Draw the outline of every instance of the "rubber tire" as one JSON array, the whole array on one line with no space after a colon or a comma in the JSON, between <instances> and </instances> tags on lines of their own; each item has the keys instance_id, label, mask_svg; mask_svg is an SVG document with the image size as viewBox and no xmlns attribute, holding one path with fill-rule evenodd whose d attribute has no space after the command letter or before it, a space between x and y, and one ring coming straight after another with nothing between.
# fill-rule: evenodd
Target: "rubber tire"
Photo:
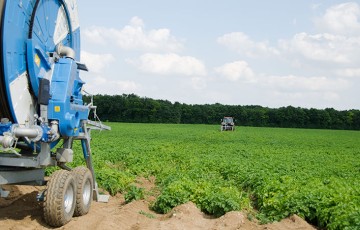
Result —
<instances>
[{"instance_id":1,"label":"rubber tire","mask_svg":"<svg viewBox=\"0 0 360 230\"><path fill-rule=\"evenodd\" d=\"M91 171L86 167L82 166L79 166L72 170L72 172L76 180L77 191L76 196L76 204L74 214L74 216L82 216L88 213L90 209L91 205L91 202L93 198L93 179Z\"/></svg>"},{"instance_id":2,"label":"rubber tire","mask_svg":"<svg viewBox=\"0 0 360 230\"><path fill-rule=\"evenodd\" d=\"M45 222L49 225L53 227L60 227L64 225L69 222L72 218L75 209L76 191L76 186L75 179L72 173L68 171L64 170L58 170L53 173L50 180L48 181L47 186L45 193L44 205L43 209ZM69 207L65 208L65 203L67 200L65 196L69 192L73 193L68 197L72 202Z\"/></svg>"}]
</instances>

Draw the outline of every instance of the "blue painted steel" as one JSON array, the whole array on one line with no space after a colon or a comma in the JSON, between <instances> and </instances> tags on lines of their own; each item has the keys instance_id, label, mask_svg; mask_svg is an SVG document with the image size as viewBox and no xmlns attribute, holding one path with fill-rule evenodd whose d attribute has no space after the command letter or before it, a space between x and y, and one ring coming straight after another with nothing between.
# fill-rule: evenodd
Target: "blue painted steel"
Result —
<instances>
[{"instance_id":1,"label":"blue painted steel","mask_svg":"<svg viewBox=\"0 0 360 230\"><path fill-rule=\"evenodd\" d=\"M56 46L54 42L54 35L59 11L63 11L65 16L62 23L65 27L67 26L69 30L68 34L59 42L72 48L76 53L76 59L80 61L80 28L72 28L69 10L71 6L67 6L64 0L40 0L38 5L35 10L36 0L3 0L5 3L5 12L3 16L2 34L3 38L2 49L2 57L4 69L4 79L8 101L14 122L17 122L16 114L14 110L13 101L11 97L11 91L10 87L11 83L28 70L28 75L31 85L31 94L36 98L38 94L39 78L44 77L51 77L51 70L49 67L53 64L49 58L49 53L55 52ZM31 19L33 14L34 17L33 24Z\"/></svg>"},{"instance_id":2,"label":"blue painted steel","mask_svg":"<svg viewBox=\"0 0 360 230\"><path fill-rule=\"evenodd\" d=\"M81 140L81 142L83 153L84 158L86 161L89 156L86 145L86 140Z\"/></svg>"},{"instance_id":3,"label":"blue painted steel","mask_svg":"<svg viewBox=\"0 0 360 230\"><path fill-rule=\"evenodd\" d=\"M39 126L41 127L43 131L43 136L42 134L41 141L44 142L49 142L50 140L48 132L52 129L48 126L43 124L44 125Z\"/></svg>"},{"instance_id":4,"label":"blue painted steel","mask_svg":"<svg viewBox=\"0 0 360 230\"><path fill-rule=\"evenodd\" d=\"M81 90L84 83L79 77L79 73L75 60L64 58L57 60L53 58L57 45L61 42L64 46L71 47L75 52L76 56L76 60L80 61L80 28L76 25L72 25L71 22L78 23L77 21L70 18L73 14L66 2L73 3L73 1L63 0L6 0L5 11L2 29L3 29L3 50L2 57L4 69L4 77L10 109L15 122L17 122L15 109L12 103L10 84L27 71L27 73L31 88L30 92L36 100L39 89L39 79L46 78L50 80L51 84L50 90L51 98L49 102L48 115L48 120L58 120L59 124L59 131L62 136L78 136L81 120L87 120L89 109L83 105ZM47 137L43 136L43 141L46 141Z\"/></svg>"},{"instance_id":5,"label":"blue painted steel","mask_svg":"<svg viewBox=\"0 0 360 230\"><path fill-rule=\"evenodd\" d=\"M3 16L3 29L2 33L3 37L2 49L3 51L2 56L4 71L4 80L6 88L7 96L9 103L10 111L15 122L17 121L15 115L14 109L11 105L10 87L10 83L14 81L20 74L26 71L25 52L25 42L27 38L29 29L29 25L27 24L30 20L33 4L31 3L34 1L24 0L20 5L18 1L6 0L5 7L5 12Z\"/></svg>"},{"instance_id":6,"label":"blue painted steel","mask_svg":"<svg viewBox=\"0 0 360 230\"><path fill-rule=\"evenodd\" d=\"M44 51L40 45L36 43L36 46L34 43L36 42L32 39L28 39L27 42L27 54L28 68L28 72L30 76L36 76L34 77L30 77L30 80L32 87L33 92L37 98L39 90L39 79L42 78L49 78L49 77L45 75L51 75L51 65L52 65L51 61ZM35 63L34 58L35 56L38 60L39 65Z\"/></svg>"},{"instance_id":7,"label":"blue painted steel","mask_svg":"<svg viewBox=\"0 0 360 230\"><path fill-rule=\"evenodd\" d=\"M11 128L12 124L11 122L2 123L1 121L0 126L0 135L2 136L5 132L9 132Z\"/></svg>"},{"instance_id":8,"label":"blue painted steel","mask_svg":"<svg viewBox=\"0 0 360 230\"><path fill-rule=\"evenodd\" d=\"M55 63L51 84L50 93L52 96L49 102L48 109L48 120L58 120L59 124L59 130L62 136L77 136L81 127L81 120L87 120L89 112L89 108L83 105L81 90L84 83L79 77L76 62L70 58L60 58L60 60Z\"/></svg>"}]
</instances>

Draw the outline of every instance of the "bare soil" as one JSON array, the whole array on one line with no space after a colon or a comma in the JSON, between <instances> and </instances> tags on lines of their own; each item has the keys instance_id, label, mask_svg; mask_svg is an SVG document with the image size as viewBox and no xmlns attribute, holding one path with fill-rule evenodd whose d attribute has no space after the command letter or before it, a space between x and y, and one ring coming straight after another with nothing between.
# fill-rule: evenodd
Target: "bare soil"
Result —
<instances>
[{"instance_id":1,"label":"bare soil","mask_svg":"<svg viewBox=\"0 0 360 230\"><path fill-rule=\"evenodd\" d=\"M219 218L214 218L203 213L191 202L175 207L170 213L163 215L155 213L149 209L149 204L153 200L156 193L154 185L154 180L139 179L137 186L143 187L146 191L150 191L144 200L139 200L126 204L123 195L119 194L114 197L110 197L109 203L103 203L93 202L90 211L87 215L80 217L74 217L68 224L58 229L84 229L88 230L93 229L120 229L129 230L156 229L163 230L168 229L179 230L196 229L201 230L205 229L218 230L246 229L253 230L314 230L315 228L299 217L295 215L283 220L279 222L263 225L258 224L256 220L250 221L245 213L236 211L230 212ZM45 187L27 186L2 186L6 189L11 192L9 198L0 198L0 229L23 230L34 229L53 229L45 223L42 216L42 203L36 201L36 195Z\"/></svg>"}]
</instances>

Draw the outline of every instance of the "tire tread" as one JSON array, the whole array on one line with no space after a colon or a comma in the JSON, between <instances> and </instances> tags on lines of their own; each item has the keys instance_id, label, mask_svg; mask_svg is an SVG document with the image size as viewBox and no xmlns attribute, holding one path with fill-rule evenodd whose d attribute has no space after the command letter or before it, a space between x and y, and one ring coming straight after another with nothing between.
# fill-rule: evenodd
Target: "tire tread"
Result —
<instances>
[{"instance_id":1,"label":"tire tread","mask_svg":"<svg viewBox=\"0 0 360 230\"><path fill-rule=\"evenodd\" d=\"M53 227L59 227L64 225L70 221L72 216L66 216L63 203L63 195L67 185L71 186L71 182L76 192L75 182L72 175L69 171L63 170L58 170L53 173L49 181L45 192L45 196L43 208L45 222L49 225ZM73 213L74 207L72 211Z\"/></svg>"},{"instance_id":2,"label":"tire tread","mask_svg":"<svg viewBox=\"0 0 360 230\"><path fill-rule=\"evenodd\" d=\"M82 216L88 213L91 205L91 202L93 198L93 180L92 175L90 171L87 167L83 166L80 166L75 168L71 171L76 179L77 192L76 195L76 204L74 214L74 216ZM86 207L83 203L82 197L83 193L83 188L84 184L87 179L90 179L91 185L91 189L90 202Z\"/></svg>"}]
</instances>

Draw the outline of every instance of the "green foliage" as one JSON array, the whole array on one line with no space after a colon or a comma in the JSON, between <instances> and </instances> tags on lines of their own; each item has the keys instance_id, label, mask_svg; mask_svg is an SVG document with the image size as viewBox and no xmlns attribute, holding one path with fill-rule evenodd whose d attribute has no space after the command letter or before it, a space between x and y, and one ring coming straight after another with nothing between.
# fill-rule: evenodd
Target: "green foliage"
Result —
<instances>
[{"instance_id":1,"label":"green foliage","mask_svg":"<svg viewBox=\"0 0 360 230\"><path fill-rule=\"evenodd\" d=\"M199 205L200 208L207 213L214 215L218 217L225 214L227 212L237 210L241 210L241 205L242 201L241 192L237 189L230 187L219 187L213 186L213 188L210 187L204 190L199 193L196 193L195 199L192 201Z\"/></svg>"},{"instance_id":2,"label":"green foliage","mask_svg":"<svg viewBox=\"0 0 360 230\"><path fill-rule=\"evenodd\" d=\"M169 212L172 208L181 204L183 204L189 201L192 194L195 188L195 184L190 180L188 179L184 179L182 180L175 181L173 182L168 184L162 192L162 193L157 199L153 206L152 205L153 210L154 210L160 213L165 213Z\"/></svg>"},{"instance_id":3,"label":"green foliage","mask_svg":"<svg viewBox=\"0 0 360 230\"><path fill-rule=\"evenodd\" d=\"M156 218L155 215L151 214L153 213L148 213L142 210L138 212L140 213L139 214L143 215L151 219L155 219Z\"/></svg>"},{"instance_id":4,"label":"green foliage","mask_svg":"<svg viewBox=\"0 0 360 230\"><path fill-rule=\"evenodd\" d=\"M144 198L144 188L140 188L133 185L131 185L127 190L127 191L125 195L125 202L128 203L134 200L140 200Z\"/></svg>"},{"instance_id":5,"label":"green foliage","mask_svg":"<svg viewBox=\"0 0 360 230\"><path fill-rule=\"evenodd\" d=\"M151 207L158 212L165 213L175 206L191 201L205 212L217 216L232 210L250 210L254 207L258 212L257 217L263 222L274 221L295 214L322 228L333 229L360 229L360 132L346 131L286 129L239 127L235 132L220 132L216 125L135 124L111 123L112 131L99 133L93 132L92 148L98 183L112 194L123 192L130 195L128 200L139 197L142 192L130 186L136 177L155 176L157 185L161 193ZM76 153L75 160L76 164L83 164L82 155Z\"/></svg>"},{"instance_id":6,"label":"green foliage","mask_svg":"<svg viewBox=\"0 0 360 230\"><path fill-rule=\"evenodd\" d=\"M356 110L338 111L332 108L328 108L323 110L315 109L309 109L290 106L273 109L255 105L249 105L245 106L237 105L224 105L217 103L216 104L194 105L183 104L178 102L172 103L166 100L157 100L144 97L140 97L134 94L111 95L95 95L94 99L97 106L97 113L104 121L121 122L152 123L199 124L220 124L220 119L226 116L232 116L236 118L237 125L247 126L268 127L308 128L337 129L345 129L360 130L360 111ZM89 101L89 97L84 97L85 101Z\"/></svg>"},{"instance_id":7,"label":"green foliage","mask_svg":"<svg viewBox=\"0 0 360 230\"><path fill-rule=\"evenodd\" d=\"M105 167L101 168L97 168L96 171L97 182L100 184L98 185L108 191L111 195L115 195L119 192L124 192L129 185L133 182L134 182L135 178L134 176L128 173L122 171L118 171L111 168L108 168Z\"/></svg>"},{"instance_id":8,"label":"green foliage","mask_svg":"<svg viewBox=\"0 0 360 230\"><path fill-rule=\"evenodd\" d=\"M241 192L237 189L232 187L219 187L221 184L216 185L210 182L199 181L195 182L187 178L182 178L167 185L152 207L156 211L160 213L166 213L176 206L187 202L191 201L198 205L201 210L209 214L220 216L230 211L237 210L241 210L242 196Z\"/></svg>"},{"instance_id":9,"label":"green foliage","mask_svg":"<svg viewBox=\"0 0 360 230\"><path fill-rule=\"evenodd\" d=\"M55 171L59 170L60 168L56 166L54 167L46 167L45 170L45 176L49 176Z\"/></svg>"}]
</instances>

